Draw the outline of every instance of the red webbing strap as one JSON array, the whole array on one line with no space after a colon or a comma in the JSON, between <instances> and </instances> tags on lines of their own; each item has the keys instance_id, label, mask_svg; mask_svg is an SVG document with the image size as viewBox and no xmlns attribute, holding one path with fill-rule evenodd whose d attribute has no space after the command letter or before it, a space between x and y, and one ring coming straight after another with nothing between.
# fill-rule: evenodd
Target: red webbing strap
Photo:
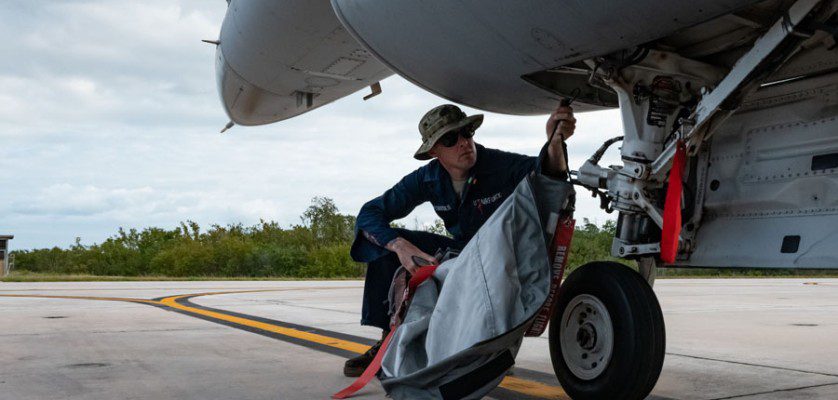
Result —
<instances>
[{"instance_id":1,"label":"red webbing strap","mask_svg":"<svg viewBox=\"0 0 838 400\"><path fill-rule=\"evenodd\" d=\"M384 340L375 357L359 378L350 385L342 390L332 395L332 399L344 399L349 397L364 387L375 377L381 366L381 362L384 355L393 335L396 330L397 326L391 326L390 332ZM402 302L410 301L417 287L423 282L433 275L437 265L420 267L412 276L409 282L407 292Z\"/></svg>"},{"instance_id":2,"label":"red webbing strap","mask_svg":"<svg viewBox=\"0 0 838 400\"><path fill-rule=\"evenodd\" d=\"M664 208L662 235L661 240L661 260L665 263L669 264L674 263L678 247L678 241L681 229L681 200L683 185L682 178L686 160L686 150L683 141L678 140L676 151L674 156L673 163L670 173Z\"/></svg>"},{"instance_id":3,"label":"red webbing strap","mask_svg":"<svg viewBox=\"0 0 838 400\"><path fill-rule=\"evenodd\" d=\"M355 380L352 384L340 391L332 395L332 399L344 399L351 396L369 383L376 374L380 368L382 359L386 349L396 329L392 329L384 340L379 350L373 360L360 377Z\"/></svg>"},{"instance_id":4,"label":"red webbing strap","mask_svg":"<svg viewBox=\"0 0 838 400\"><path fill-rule=\"evenodd\" d=\"M413 274L410 280L408 285L409 291L407 297L403 300L409 300L412 296L418 286L426 280L431 277L437 268L437 265L430 265L421 267Z\"/></svg>"},{"instance_id":5,"label":"red webbing strap","mask_svg":"<svg viewBox=\"0 0 838 400\"><path fill-rule=\"evenodd\" d=\"M553 309L557 300L557 294L567 262L569 252L574 231L575 221L570 215L564 215L558 221L549 252L551 263L551 276L550 287L547 298L537 313L531 325L524 336L536 337L541 335L544 331L552 315Z\"/></svg>"}]
</instances>

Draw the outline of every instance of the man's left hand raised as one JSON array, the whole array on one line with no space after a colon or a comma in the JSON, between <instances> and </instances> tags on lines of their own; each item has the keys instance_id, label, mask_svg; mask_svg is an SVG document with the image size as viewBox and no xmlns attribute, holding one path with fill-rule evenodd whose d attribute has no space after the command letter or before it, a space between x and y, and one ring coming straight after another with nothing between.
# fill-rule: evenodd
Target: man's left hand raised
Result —
<instances>
[{"instance_id":1,"label":"man's left hand raised","mask_svg":"<svg viewBox=\"0 0 838 400\"><path fill-rule=\"evenodd\" d=\"M571 107L566 107L560 106L549 116L546 126L546 132L548 140L552 139L549 145L547 153L548 160L544 160L544 169L548 174L557 175L567 172L567 162L564 158L564 152L562 148L562 142L572 136L575 131L575 125L576 121Z\"/></svg>"},{"instance_id":2,"label":"man's left hand raised","mask_svg":"<svg viewBox=\"0 0 838 400\"><path fill-rule=\"evenodd\" d=\"M570 107L564 107L560 106L551 114L547 122L546 129L547 139L553 138L551 145L560 143L562 137L565 141L572 136L575 130L576 119L573 114L573 109ZM556 131L555 135L552 134Z\"/></svg>"}]
</instances>

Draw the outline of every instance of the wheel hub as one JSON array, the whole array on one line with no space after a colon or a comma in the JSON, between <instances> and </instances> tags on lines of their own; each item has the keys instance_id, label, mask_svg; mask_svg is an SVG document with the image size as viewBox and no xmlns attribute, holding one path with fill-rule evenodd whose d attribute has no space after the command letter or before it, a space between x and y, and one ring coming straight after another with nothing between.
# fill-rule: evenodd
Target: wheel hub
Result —
<instances>
[{"instance_id":1,"label":"wheel hub","mask_svg":"<svg viewBox=\"0 0 838 400\"><path fill-rule=\"evenodd\" d=\"M613 351L614 337L613 327L610 316L604 304L596 297L586 294L582 294L575 297L569 302L562 315L561 343L562 355L571 373L583 380L592 380L599 376L607 367Z\"/></svg>"},{"instance_id":2,"label":"wheel hub","mask_svg":"<svg viewBox=\"0 0 838 400\"><path fill-rule=\"evenodd\" d=\"M589 323L586 323L580 327L577 333L577 342L579 346L586 350L592 350L596 345L597 337L596 328Z\"/></svg>"}]
</instances>

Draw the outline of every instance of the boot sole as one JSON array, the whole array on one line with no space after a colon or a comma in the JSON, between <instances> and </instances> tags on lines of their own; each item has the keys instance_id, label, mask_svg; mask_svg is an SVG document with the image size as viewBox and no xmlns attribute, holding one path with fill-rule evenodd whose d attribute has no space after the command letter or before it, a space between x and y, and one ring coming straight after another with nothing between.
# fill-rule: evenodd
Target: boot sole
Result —
<instances>
[{"instance_id":1,"label":"boot sole","mask_svg":"<svg viewBox=\"0 0 838 400\"><path fill-rule=\"evenodd\" d=\"M357 368L355 368L345 367L343 372L346 377L359 377L362 375L366 368L361 369Z\"/></svg>"}]
</instances>

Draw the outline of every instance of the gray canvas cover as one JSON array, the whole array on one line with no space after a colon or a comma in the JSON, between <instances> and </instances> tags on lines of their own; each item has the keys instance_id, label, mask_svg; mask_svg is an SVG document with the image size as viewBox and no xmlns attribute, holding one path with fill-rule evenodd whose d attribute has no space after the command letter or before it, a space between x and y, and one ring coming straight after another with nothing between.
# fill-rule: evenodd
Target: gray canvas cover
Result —
<instances>
[{"instance_id":1,"label":"gray canvas cover","mask_svg":"<svg viewBox=\"0 0 838 400\"><path fill-rule=\"evenodd\" d=\"M524 179L464 248L458 257L442 263L432 277L419 286L402 323L395 332L382 360L381 382L390 397L397 399L441 399L480 398L499 384L512 364L527 327L545 301L549 290L551 271L547 247L550 242L559 212L572 192L571 184L538 174L532 174Z\"/></svg>"}]
</instances>

